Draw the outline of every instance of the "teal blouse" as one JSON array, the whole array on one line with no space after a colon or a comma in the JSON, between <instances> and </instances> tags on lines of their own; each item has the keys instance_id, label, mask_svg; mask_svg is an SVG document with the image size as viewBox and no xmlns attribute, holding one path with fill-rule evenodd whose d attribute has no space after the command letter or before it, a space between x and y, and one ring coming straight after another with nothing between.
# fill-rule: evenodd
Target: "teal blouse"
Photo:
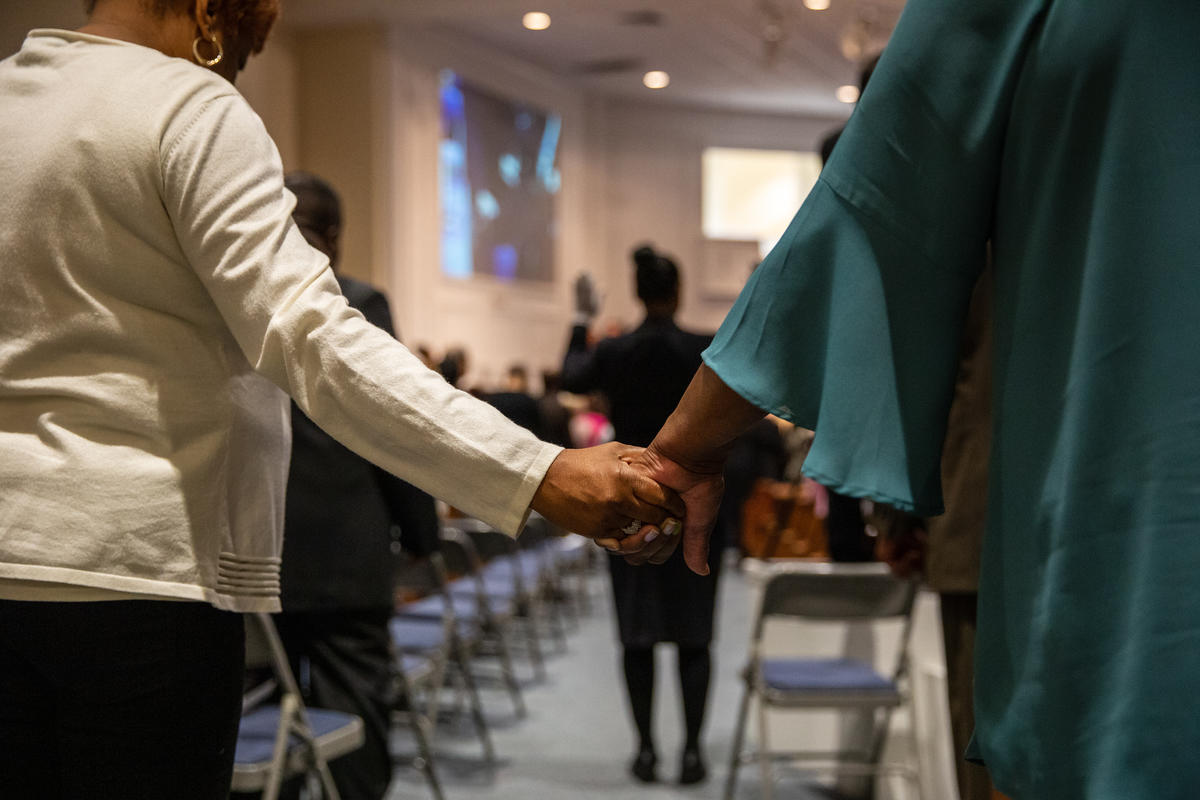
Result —
<instances>
[{"instance_id":1,"label":"teal blouse","mask_svg":"<svg viewBox=\"0 0 1200 800\"><path fill-rule=\"evenodd\" d=\"M761 407L818 432L806 468L811 477L849 494L877 498L926 515L940 511L939 460L968 297L991 240L996 267L994 435L987 534L981 579L975 745L1001 789L1018 800L1166 800L1200 793L1200 345L1196 321L1200 300L1200 4L1191 0L910 0L884 56L820 180L781 241L749 281L704 358L729 386Z\"/></svg>"}]
</instances>

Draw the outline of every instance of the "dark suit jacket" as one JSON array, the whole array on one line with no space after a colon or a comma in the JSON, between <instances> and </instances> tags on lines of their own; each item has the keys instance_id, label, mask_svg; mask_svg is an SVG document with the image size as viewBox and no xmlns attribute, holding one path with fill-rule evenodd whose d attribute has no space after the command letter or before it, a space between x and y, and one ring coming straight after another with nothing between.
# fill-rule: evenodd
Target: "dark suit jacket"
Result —
<instances>
[{"instance_id":1,"label":"dark suit jacket","mask_svg":"<svg viewBox=\"0 0 1200 800\"><path fill-rule=\"evenodd\" d=\"M510 420L543 438L543 429L538 402L526 393L506 391L491 393L484 397L485 401L494 407Z\"/></svg>"},{"instance_id":2,"label":"dark suit jacket","mask_svg":"<svg viewBox=\"0 0 1200 800\"><path fill-rule=\"evenodd\" d=\"M389 608L393 607L392 526L398 526L404 548L419 553L429 552L437 544L437 519L433 498L369 463L334 440L292 404L293 444L286 504L285 537L282 564L282 602L285 612L338 608ZM362 312L370 322L394 335L388 303L383 294L365 283L339 276L338 281L350 305Z\"/></svg>"}]
</instances>

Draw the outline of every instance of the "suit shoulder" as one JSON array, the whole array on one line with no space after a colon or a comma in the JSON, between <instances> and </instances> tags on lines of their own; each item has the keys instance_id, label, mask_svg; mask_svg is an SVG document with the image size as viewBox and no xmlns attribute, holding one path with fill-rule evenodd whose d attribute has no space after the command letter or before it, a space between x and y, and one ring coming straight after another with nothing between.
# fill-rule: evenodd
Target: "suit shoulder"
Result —
<instances>
[{"instance_id":1,"label":"suit shoulder","mask_svg":"<svg viewBox=\"0 0 1200 800\"><path fill-rule=\"evenodd\" d=\"M344 295L355 306L378 299L386 299L382 292L372 285L360 280L341 275L335 276Z\"/></svg>"},{"instance_id":2,"label":"suit shoulder","mask_svg":"<svg viewBox=\"0 0 1200 800\"><path fill-rule=\"evenodd\" d=\"M689 347L701 351L707 348L711 343L714 337L714 334L692 332L680 329L679 332L681 338Z\"/></svg>"}]
</instances>

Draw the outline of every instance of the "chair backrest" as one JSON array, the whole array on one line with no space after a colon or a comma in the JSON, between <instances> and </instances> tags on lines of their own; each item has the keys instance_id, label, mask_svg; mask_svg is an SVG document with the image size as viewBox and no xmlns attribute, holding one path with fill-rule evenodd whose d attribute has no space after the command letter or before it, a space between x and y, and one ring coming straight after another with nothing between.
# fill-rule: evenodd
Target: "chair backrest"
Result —
<instances>
[{"instance_id":1,"label":"chair backrest","mask_svg":"<svg viewBox=\"0 0 1200 800\"><path fill-rule=\"evenodd\" d=\"M244 615L245 620L246 664L247 669L270 669L274 680L278 684L281 691L299 696L299 689L292 671L281 640L269 615L264 613L249 613Z\"/></svg>"},{"instance_id":2,"label":"chair backrest","mask_svg":"<svg viewBox=\"0 0 1200 800\"><path fill-rule=\"evenodd\" d=\"M478 552L470 538L465 533L447 525L439 532L440 551L444 559L448 575L473 575L477 573L482 565Z\"/></svg>"},{"instance_id":3,"label":"chair backrest","mask_svg":"<svg viewBox=\"0 0 1200 800\"><path fill-rule=\"evenodd\" d=\"M781 567L767 579L759 614L752 634L751 648L757 658L766 620L772 617L790 617L808 621L857 623L879 620L901 620L902 624L892 675L894 679L899 679L907 670L907 649L912 627L912 615L917 587L916 581L894 577L887 565L880 563L855 564L823 562L802 562Z\"/></svg>"},{"instance_id":4,"label":"chair backrest","mask_svg":"<svg viewBox=\"0 0 1200 800\"><path fill-rule=\"evenodd\" d=\"M539 515L531 513L517 541L518 546L524 550L532 550L538 548L546 541L550 534L548 521Z\"/></svg>"},{"instance_id":5,"label":"chair backrest","mask_svg":"<svg viewBox=\"0 0 1200 800\"><path fill-rule=\"evenodd\" d=\"M519 548L516 540L504 533L496 530L477 520L462 519L452 521L449 526L464 532L469 536L481 558L486 561L499 557L508 556L517 552Z\"/></svg>"},{"instance_id":6,"label":"chair backrest","mask_svg":"<svg viewBox=\"0 0 1200 800\"><path fill-rule=\"evenodd\" d=\"M844 621L907 616L911 611L915 595L915 582L894 577L884 564L838 564L816 563L807 569L781 571L771 576L764 590L761 616L791 616L814 620Z\"/></svg>"},{"instance_id":7,"label":"chair backrest","mask_svg":"<svg viewBox=\"0 0 1200 800\"><path fill-rule=\"evenodd\" d=\"M400 555L394 562L393 581L400 595L423 596L437 592L441 589L444 583L445 566L444 558L440 552L435 551L427 556L416 557L406 553Z\"/></svg>"},{"instance_id":8,"label":"chair backrest","mask_svg":"<svg viewBox=\"0 0 1200 800\"><path fill-rule=\"evenodd\" d=\"M320 781L325 799L336 800L339 796L325 759L318 746L295 678L292 672L281 640L270 616L264 613L249 613L245 616L246 668L271 668L274 678L279 690L278 713L266 715L272 727L266 738L273 743L264 773L254 761L246 764L234 762L233 791L260 790L263 800L276 800L287 772L293 741L298 742L304 753L301 761L307 774L315 775ZM246 715L255 711L266 698L262 692L253 689L243 697L243 721L239 728L239 754L243 738L252 743L261 731L247 732ZM352 748L361 745L361 734L358 742ZM357 724L361 732L361 720Z\"/></svg>"}]
</instances>

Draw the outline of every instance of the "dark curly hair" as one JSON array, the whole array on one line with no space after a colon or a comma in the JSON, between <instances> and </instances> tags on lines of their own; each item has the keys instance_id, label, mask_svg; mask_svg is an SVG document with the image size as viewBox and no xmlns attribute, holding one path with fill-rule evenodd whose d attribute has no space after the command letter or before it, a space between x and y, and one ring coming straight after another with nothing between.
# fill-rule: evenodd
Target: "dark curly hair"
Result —
<instances>
[{"instance_id":1,"label":"dark curly hair","mask_svg":"<svg viewBox=\"0 0 1200 800\"><path fill-rule=\"evenodd\" d=\"M647 304L671 301L677 297L679 286L679 269L673 260L656 252L651 246L645 245L635 250L632 255L635 266L637 293L638 297Z\"/></svg>"},{"instance_id":2,"label":"dark curly hair","mask_svg":"<svg viewBox=\"0 0 1200 800\"><path fill-rule=\"evenodd\" d=\"M208 0L209 10L217 19L222 34L229 39L250 44L250 53L256 54L262 50L270 30L279 12L280 0ZM161 18L173 13L186 13L192 6L195 0L142 0L144 5ZM84 0L85 11L91 15L99 0Z\"/></svg>"}]
</instances>

